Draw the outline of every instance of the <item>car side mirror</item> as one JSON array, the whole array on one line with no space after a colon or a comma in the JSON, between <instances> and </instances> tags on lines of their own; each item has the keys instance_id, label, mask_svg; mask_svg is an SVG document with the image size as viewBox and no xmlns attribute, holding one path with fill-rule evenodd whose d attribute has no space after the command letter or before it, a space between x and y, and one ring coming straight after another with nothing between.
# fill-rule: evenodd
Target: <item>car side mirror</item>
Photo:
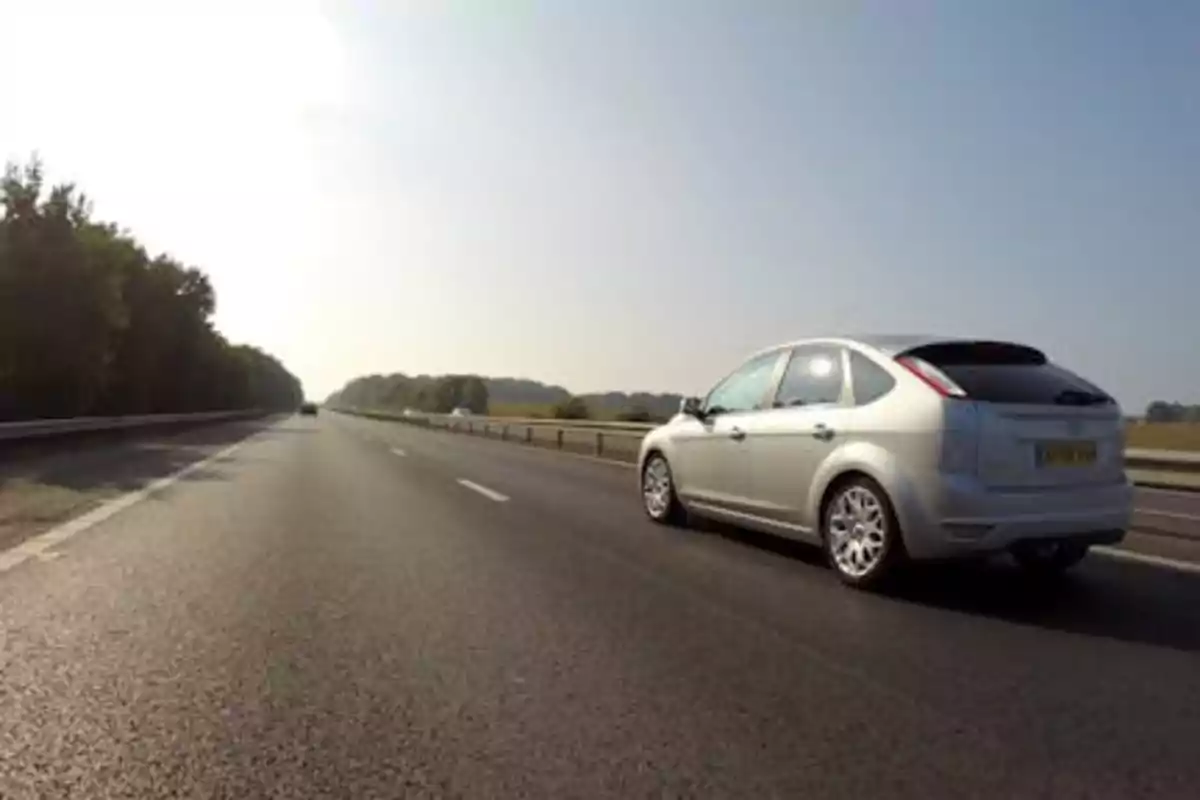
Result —
<instances>
[{"instance_id":1,"label":"car side mirror","mask_svg":"<svg viewBox=\"0 0 1200 800\"><path fill-rule=\"evenodd\" d=\"M703 413L700 399L696 397L685 397L680 401L679 413L697 418L703 418Z\"/></svg>"}]
</instances>

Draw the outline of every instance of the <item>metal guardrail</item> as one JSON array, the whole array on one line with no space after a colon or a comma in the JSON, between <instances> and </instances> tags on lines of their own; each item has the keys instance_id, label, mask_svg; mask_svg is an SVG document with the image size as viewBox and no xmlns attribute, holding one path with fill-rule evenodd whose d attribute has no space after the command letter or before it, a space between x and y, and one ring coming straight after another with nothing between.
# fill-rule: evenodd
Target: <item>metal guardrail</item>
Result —
<instances>
[{"instance_id":1,"label":"metal guardrail","mask_svg":"<svg viewBox=\"0 0 1200 800\"><path fill-rule=\"evenodd\" d=\"M641 439L657 424L531 418L519 418L420 414L405 416L394 412L350 409L333 409L342 413L468 433L571 451L622 461L635 461ZM1132 480L1141 485L1200 490L1200 453L1178 451L1131 448L1126 450L1126 470Z\"/></svg>"},{"instance_id":2,"label":"metal guardrail","mask_svg":"<svg viewBox=\"0 0 1200 800\"><path fill-rule=\"evenodd\" d=\"M183 414L165 414L47 419L0 423L0 441L15 441L92 432L129 430L174 424L214 422L255 417L264 414L260 409L235 411L206 412Z\"/></svg>"},{"instance_id":3,"label":"metal guardrail","mask_svg":"<svg viewBox=\"0 0 1200 800\"><path fill-rule=\"evenodd\" d=\"M430 414L403 415L394 412L341 408L331 410L356 416L460 432L579 453L619 461L634 461L641 441L647 432L655 428L656 424L555 419L465 416Z\"/></svg>"},{"instance_id":4,"label":"metal guardrail","mask_svg":"<svg viewBox=\"0 0 1200 800\"><path fill-rule=\"evenodd\" d=\"M452 424L470 423L477 427L485 424L498 425L506 424L510 426L558 427L574 429L599 429L645 433L657 427L661 423L647 423L595 420L572 420L540 417L534 418L470 416L457 416L446 414L419 413L406 416L393 411L335 408L330 410L353 415L418 424L424 424L426 420L441 427Z\"/></svg>"},{"instance_id":5,"label":"metal guardrail","mask_svg":"<svg viewBox=\"0 0 1200 800\"><path fill-rule=\"evenodd\" d=\"M1139 466L1153 467L1159 465L1168 468L1180 469L1188 471L1200 471L1200 452L1161 450L1138 448L1128 448L1125 453L1127 463L1137 462Z\"/></svg>"},{"instance_id":6,"label":"metal guardrail","mask_svg":"<svg viewBox=\"0 0 1200 800\"><path fill-rule=\"evenodd\" d=\"M606 430L636 432L645 433L657 427L662 423L645 423L614 421L590 420L573 420L538 418L478 417L447 417L448 419L457 420L485 420L490 422L524 426L537 426L583 428L593 428Z\"/></svg>"}]
</instances>

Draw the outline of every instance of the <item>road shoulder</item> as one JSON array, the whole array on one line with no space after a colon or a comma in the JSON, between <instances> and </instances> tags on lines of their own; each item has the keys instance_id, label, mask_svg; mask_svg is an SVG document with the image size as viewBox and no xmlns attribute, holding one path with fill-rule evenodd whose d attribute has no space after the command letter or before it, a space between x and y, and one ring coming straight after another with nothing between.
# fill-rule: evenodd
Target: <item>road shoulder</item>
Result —
<instances>
[{"instance_id":1,"label":"road shoulder","mask_svg":"<svg viewBox=\"0 0 1200 800\"><path fill-rule=\"evenodd\" d=\"M47 448L0 455L0 554L64 522L91 512L105 503L144 489L155 481L179 472L246 438L279 422L280 417L215 424L166 434L130 436L116 441L84 442L73 448L69 443Z\"/></svg>"}]
</instances>

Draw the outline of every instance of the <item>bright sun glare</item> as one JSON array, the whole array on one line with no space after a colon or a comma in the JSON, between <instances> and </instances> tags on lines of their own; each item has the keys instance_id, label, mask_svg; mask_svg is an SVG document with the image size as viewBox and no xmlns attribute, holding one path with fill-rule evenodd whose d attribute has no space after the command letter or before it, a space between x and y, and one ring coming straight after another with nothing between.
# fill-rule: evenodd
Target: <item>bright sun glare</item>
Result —
<instances>
[{"instance_id":1,"label":"bright sun glare","mask_svg":"<svg viewBox=\"0 0 1200 800\"><path fill-rule=\"evenodd\" d=\"M286 268L294 270L315 247L309 239L321 214L315 173L316 129L324 114L344 106L350 93L346 52L335 28L316 0L38 0L0 0L0 29L6 33L0 52L0 75L15 76L5 87L6 101L0 108L0 160L42 155L52 180L73 180L94 198L99 218L135 223L136 233L153 251L164 250L212 272L220 293L218 321L231 336L263 339L257 326L279 330L262 304ZM219 214L220 225L194 224Z\"/></svg>"}]
</instances>

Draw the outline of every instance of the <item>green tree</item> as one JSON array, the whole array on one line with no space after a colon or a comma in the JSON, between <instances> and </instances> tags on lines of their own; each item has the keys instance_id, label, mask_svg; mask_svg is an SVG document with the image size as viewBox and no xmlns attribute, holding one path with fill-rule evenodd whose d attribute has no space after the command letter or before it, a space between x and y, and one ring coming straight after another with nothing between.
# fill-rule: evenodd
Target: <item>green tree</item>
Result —
<instances>
[{"instance_id":1,"label":"green tree","mask_svg":"<svg viewBox=\"0 0 1200 800\"><path fill-rule=\"evenodd\" d=\"M461 393L459 403L471 410L475 414L484 415L488 413L489 398L486 383L478 376L472 375L464 378L461 388Z\"/></svg>"},{"instance_id":2,"label":"green tree","mask_svg":"<svg viewBox=\"0 0 1200 800\"><path fill-rule=\"evenodd\" d=\"M554 411L554 417L558 419L564 419L573 420L590 418L590 411L585 401L581 398L573 396L555 406Z\"/></svg>"},{"instance_id":3,"label":"green tree","mask_svg":"<svg viewBox=\"0 0 1200 800\"><path fill-rule=\"evenodd\" d=\"M647 409L641 406L635 406L622 410L617 415L617 420L620 421L640 423L648 423L652 421L652 415Z\"/></svg>"},{"instance_id":4,"label":"green tree","mask_svg":"<svg viewBox=\"0 0 1200 800\"><path fill-rule=\"evenodd\" d=\"M466 406L476 413L486 414L488 406L488 397L486 385L480 377L471 375L447 375L435 380L430 395L432 401L429 410L435 413L448 413L457 407Z\"/></svg>"},{"instance_id":5,"label":"green tree","mask_svg":"<svg viewBox=\"0 0 1200 800\"><path fill-rule=\"evenodd\" d=\"M436 413L448 413L459 405L462 392L463 377L459 376L446 376L435 383L433 391L434 406L432 410Z\"/></svg>"},{"instance_id":6,"label":"green tree","mask_svg":"<svg viewBox=\"0 0 1200 800\"><path fill-rule=\"evenodd\" d=\"M282 409L296 406L302 398L300 382L275 359L257 348L230 345L211 325L217 297L206 273L163 256L151 259L135 239L115 226L92 221L88 200L69 184L46 189L41 162L34 158L26 167L8 166L0 183L0 419L251 408Z\"/></svg>"},{"instance_id":7,"label":"green tree","mask_svg":"<svg viewBox=\"0 0 1200 800\"><path fill-rule=\"evenodd\" d=\"M1186 405L1176 402L1154 401L1148 405L1144 416L1148 422L1200 422L1200 405Z\"/></svg>"},{"instance_id":8,"label":"green tree","mask_svg":"<svg viewBox=\"0 0 1200 800\"><path fill-rule=\"evenodd\" d=\"M5 417L72 416L86 413L96 404L104 391L115 336L123 320L119 291L108 265L95 259L80 231L88 226L89 203L69 185L58 186L45 193L41 163L35 160L22 170L9 165L0 184L0 207L5 212L0 230L0 341Z\"/></svg>"}]
</instances>

